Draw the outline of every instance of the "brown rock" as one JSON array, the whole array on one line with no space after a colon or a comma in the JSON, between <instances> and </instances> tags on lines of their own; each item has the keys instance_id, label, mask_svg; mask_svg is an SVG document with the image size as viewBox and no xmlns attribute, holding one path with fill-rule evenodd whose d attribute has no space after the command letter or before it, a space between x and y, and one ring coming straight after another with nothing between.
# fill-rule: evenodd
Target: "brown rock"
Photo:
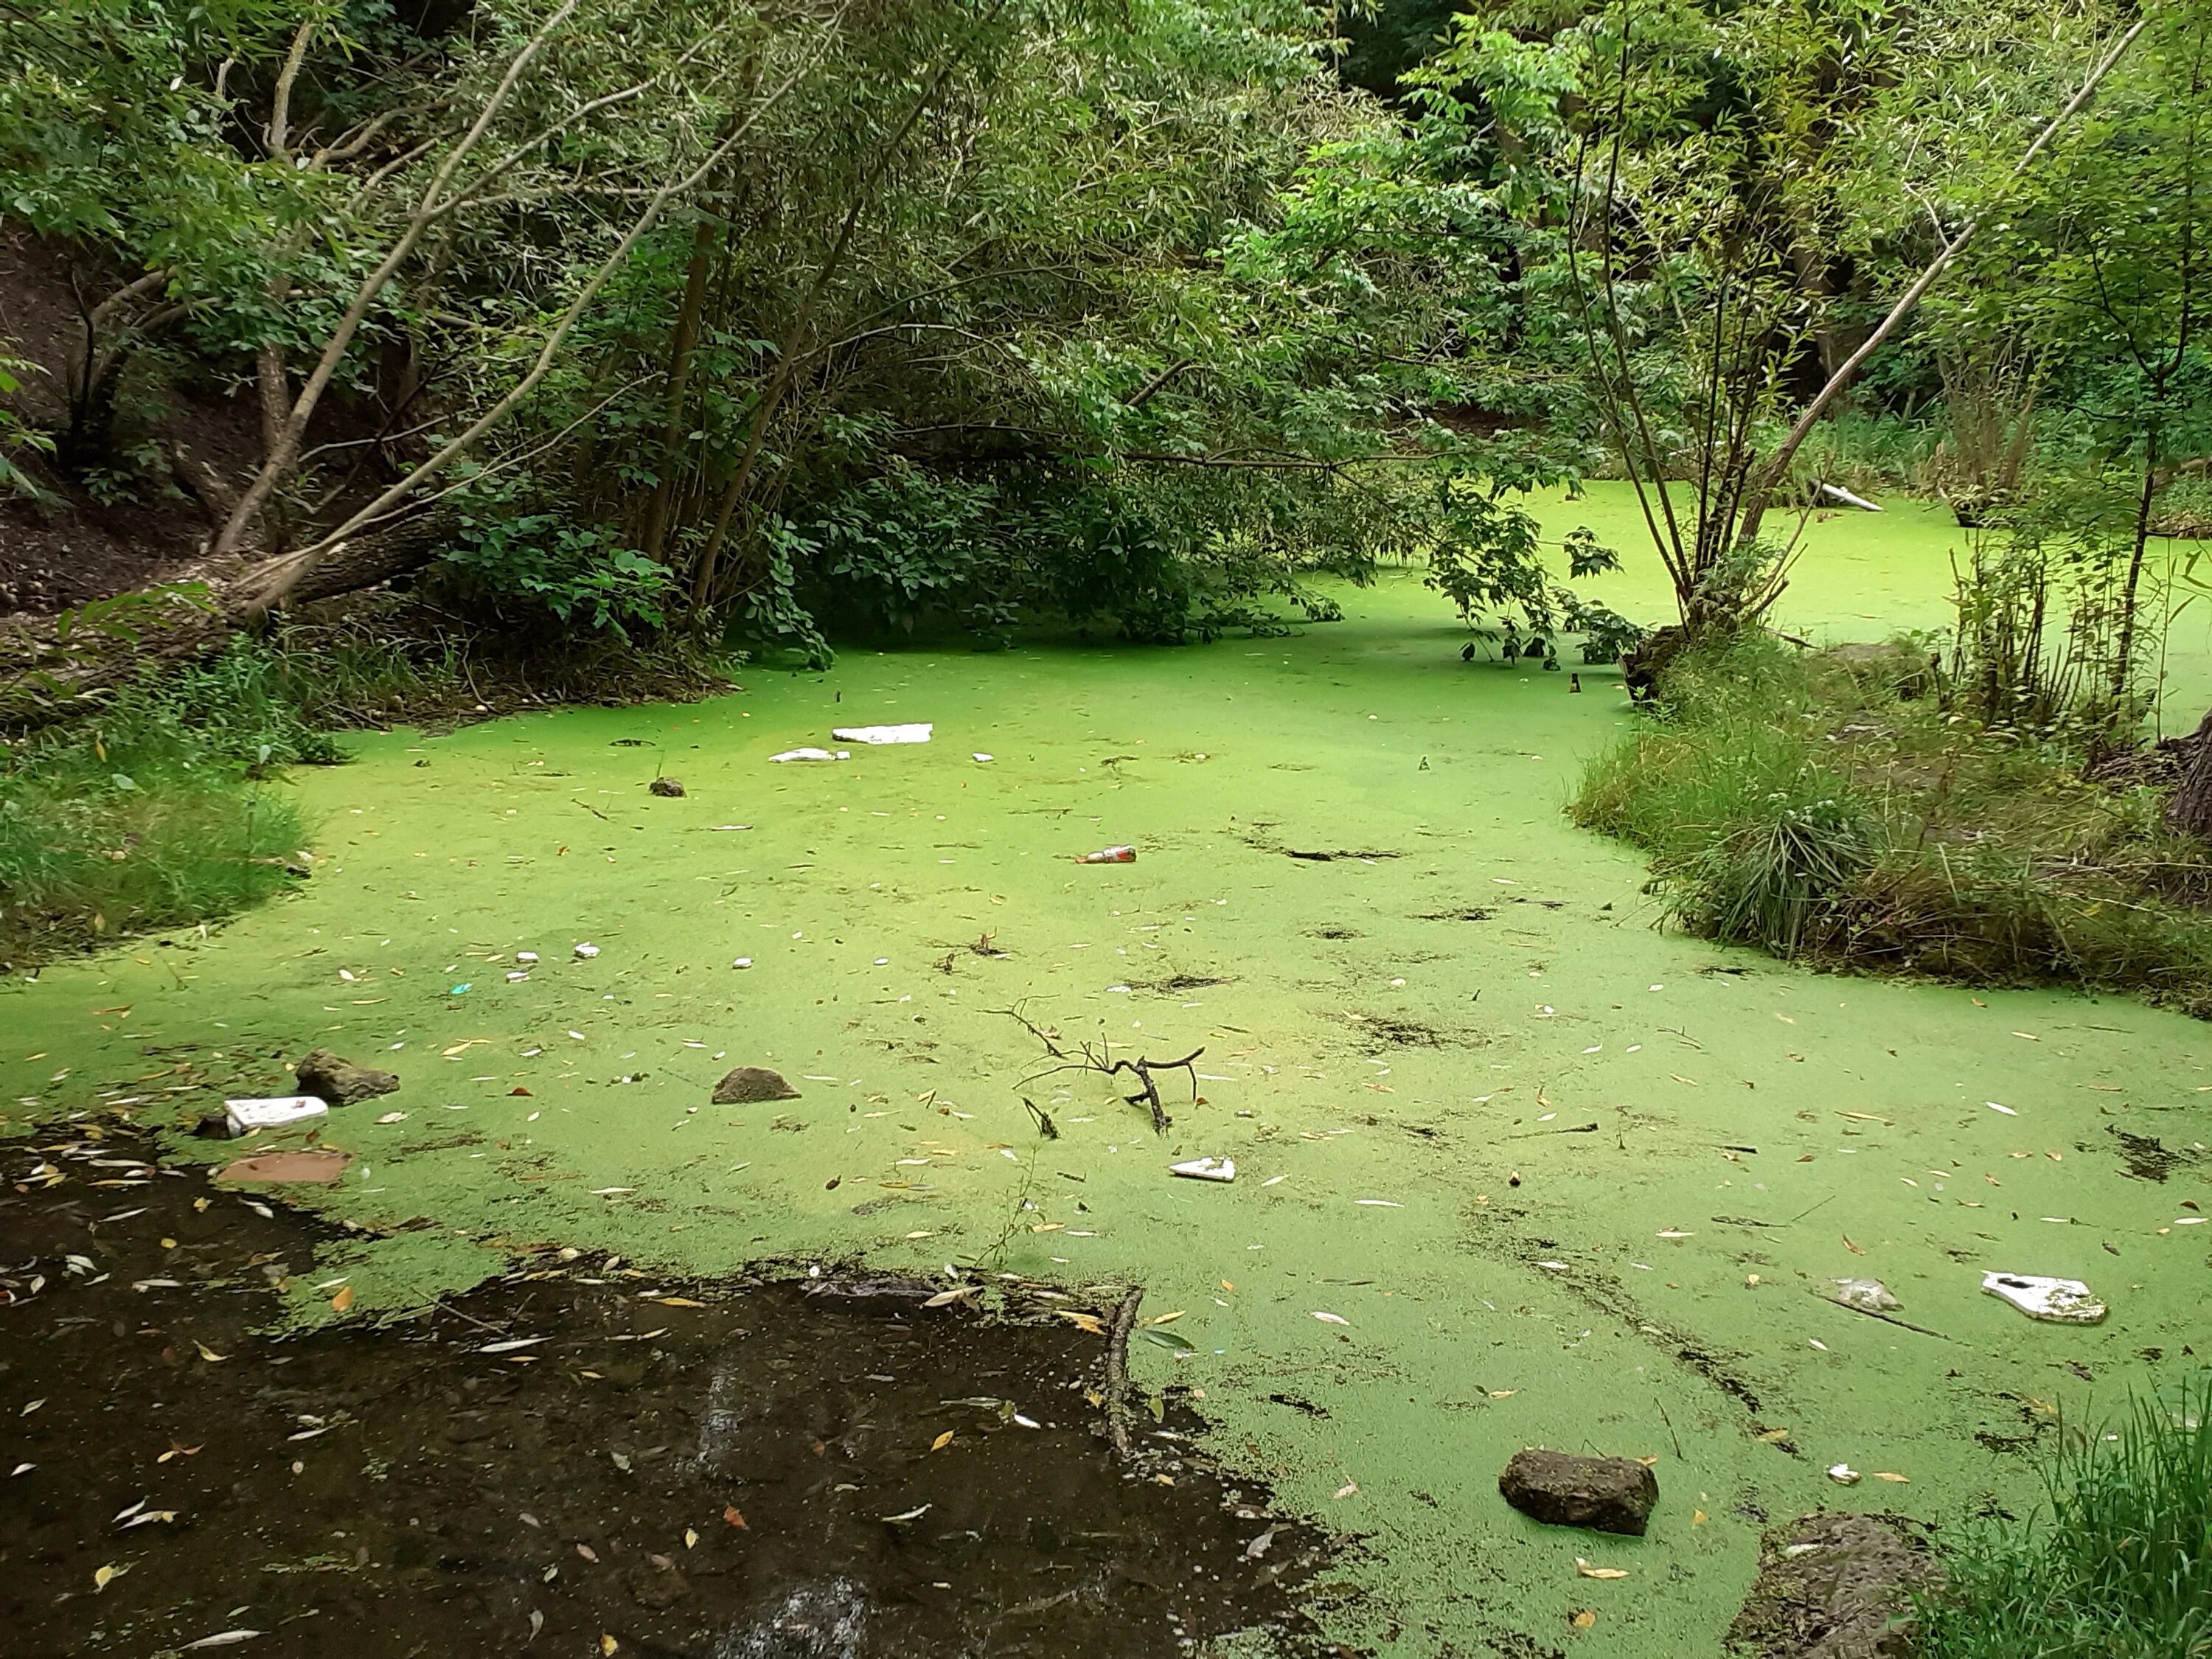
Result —
<instances>
[{"instance_id":1,"label":"brown rock","mask_svg":"<svg viewBox=\"0 0 2212 1659\"><path fill-rule=\"evenodd\" d=\"M328 1050L320 1048L312 1051L297 1063L295 1073L301 1093L317 1097L335 1109L397 1091L401 1080L392 1073L356 1066Z\"/></svg>"},{"instance_id":2,"label":"brown rock","mask_svg":"<svg viewBox=\"0 0 2212 1659\"><path fill-rule=\"evenodd\" d=\"M1765 1540L1759 1576L1728 1634L1732 1651L1773 1659L1899 1659L1911 1652L1915 1632L1911 1607L1916 1592L1936 1585L1940 1578L1921 1523L1891 1514L1823 1513L1804 1516L1787 1528L1778 1528Z\"/></svg>"},{"instance_id":3,"label":"brown rock","mask_svg":"<svg viewBox=\"0 0 2212 1659\"><path fill-rule=\"evenodd\" d=\"M781 1075L769 1068L742 1066L731 1070L715 1086L711 1103L718 1105L746 1104L801 1097Z\"/></svg>"},{"instance_id":4,"label":"brown rock","mask_svg":"<svg viewBox=\"0 0 2212 1659\"><path fill-rule=\"evenodd\" d=\"M648 786L649 793L656 796L668 798L683 798L686 793L684 787L680 781L672 777L662 776L654 778Z\"/></svg>"},{"instance_id":5,"label":"brown rock","mask_svg":"<svg viewBox=\"0 0 2212 1659\"><path fill-rule=\"evenodd\" d=\"M1498 1479L1500 1493L1517 1510L1548 1524L1571 1526L1641 1537L1659 1493L1651 1468L1632 1459L1590 1457L1531 1448L1515 1454Z\"/></svg>"}]
</instances>

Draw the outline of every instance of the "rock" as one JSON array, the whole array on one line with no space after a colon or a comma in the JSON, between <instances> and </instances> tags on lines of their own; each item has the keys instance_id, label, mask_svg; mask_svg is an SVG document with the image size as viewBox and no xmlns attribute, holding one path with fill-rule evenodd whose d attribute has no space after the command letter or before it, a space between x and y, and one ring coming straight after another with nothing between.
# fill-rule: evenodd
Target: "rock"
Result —
<instances>
[{"instance_id":1,"label":"rock","mask_svg":"<svg viewBox=\"0 0 2212 1659\"><path fill-rule=\"evenodd\" d=\"M629 1592L638 1606L653 1610L665 1610L685 1598L691 1589L687 1578L679 1568L641 1566L631 1569L627 1576Z\"/></svg>"},{"instance_id":2,"label":"rock","mask_svg":"<svg viewBox=\"0 0 2212 1659\"><path fill-rule=\"evenodd\" d=\"M397 1091L401 1080L392 1073L356 1066L328 1050L320 1048L312 1051L297 1063L295 1074L301 1093L320 1098L332 1106L343 1106Z\"/></svg>"},{"instance_id":3,"label":"rock","mask_svg":"<svg viewBox=\"0 0 2212 1659\"><path fill-rule=\"evenodd\" d=\"M1731 1652L1780 1659L1901 1659L1912 1647L1912 1592L1932 1583L1935 1569L1917 1523L1892 1514L1813 1514L1766 1539L1757 1579L1727 1635Z\"/></svg>"},{"instance_id":4,"label":"rock","mask_svg":"<svg viewBox=\"0 0 2212 1659\"><path fill-rule=\"evenodd\" d=\"M658 797L671 798L683 798L685 794L685 789L681 781L672 777L661 776L654 778L648 786L649 793Z\"/></svg>"},{"instance_id":5,"label":"rock","mask_svg":"<svg viewBox=\"0 0 2212 1659\"><path fill-rule=\"evenodd\" d=\"M1531 1448L1515 1454L1498 1479L1500 1493L1516 1509L1547 1524L1572 1526L1629 1535L1643 1536L1659 1491L1651 1468L1632 1459L1591 1457Z\"/></svg>"},{"instance_id":6,"label":"rock","mask_svg":"<svg viewBox=\"0 0 2212 1659\"><path fill-rule=\"evenodd\" d=\"M712 1097L712 1103L718 1105L757 1103L764 1102L799 1098L799 1093L778 1073L763 1067L742 1066L732 1069L718 1082Z\"/></svg>"}]
</instances>

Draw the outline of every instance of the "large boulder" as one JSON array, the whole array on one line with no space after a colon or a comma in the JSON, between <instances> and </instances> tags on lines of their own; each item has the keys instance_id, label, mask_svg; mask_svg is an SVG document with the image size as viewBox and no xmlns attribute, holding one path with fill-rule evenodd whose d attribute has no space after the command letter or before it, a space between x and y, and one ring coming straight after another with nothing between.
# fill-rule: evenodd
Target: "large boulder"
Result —
<instances>
[{"instance_id":1,"label":"large boulder","mask_svg":"<svg viewBox=\"0 0 2212 1659\"><path fill-rule=\"evenodd\" d=\"M779 1073L765 1067L741 1066L731 1070L718 1082L712 1097L712 1103L718 1105L757 1103L763 1102L799 1098L799 1093Z\"/></svg>"},{"instance_id":2,"label":"large boulder","mask_svg":"<svg viewBox=\"0 0 2212 1659\"><path fill-rule=\"evenodd\" d=\"M1531 1448L1515 1454L1498 1479L1500 1493L1516 1509L1547 1524L1577 1527L1628 1535L1642 1536L1659 1494L1656 1477L1649 1466L1630 1458L1586 1456Z\"/></svg>"},{"instance_id":3,"label":"large boulder","mask_svg":"<svg viewBox=\"0 0 2212 1659\"><path fill-rule=\"evenodd\" d=\"M295 1074L301 1093L319 1097L332 1107L345 1106L398 1090L401 1079L392 1073L357 1066L324 1048L310 1052L296 1064Z\"/></svg>"}]
</instances>

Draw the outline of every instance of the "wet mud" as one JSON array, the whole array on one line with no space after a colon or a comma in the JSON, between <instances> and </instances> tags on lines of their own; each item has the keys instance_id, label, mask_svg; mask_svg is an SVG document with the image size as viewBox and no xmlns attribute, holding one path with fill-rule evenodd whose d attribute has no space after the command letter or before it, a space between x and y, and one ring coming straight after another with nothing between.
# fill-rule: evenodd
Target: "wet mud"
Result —
<instances>
[{"instance_id":1,"label":"wet mud","mask_svg":"<svg viewBox=\"0 0 2212 1659\"><path fill-rule=\"evenodd\" d=\"M1304 1593L1328 1553L1318 1534L1273 1518L1261 1492L1226 1483L1187 1448L1198 1422L1178 1398L1137 1401L1127 1463L1103 1438L1103 1340L1073 1318L985 1318L968 1305L923 1306L936 1285L890 1276L680 1283L605 1256L546 1250L472 1291L394 1316L270 1334L289 1297L348 1304L346 1273L318 1268L349 1237L264 1191L225 1190L203 1168L165 1168L140 1144L76 1130L0 1153L0 1627L15 1659L234 1650L247 1656L616 1655L783 1659L921 1655L1170 1656L1240 1630L1310 1650Z\"/></svg>"}]
</instances>

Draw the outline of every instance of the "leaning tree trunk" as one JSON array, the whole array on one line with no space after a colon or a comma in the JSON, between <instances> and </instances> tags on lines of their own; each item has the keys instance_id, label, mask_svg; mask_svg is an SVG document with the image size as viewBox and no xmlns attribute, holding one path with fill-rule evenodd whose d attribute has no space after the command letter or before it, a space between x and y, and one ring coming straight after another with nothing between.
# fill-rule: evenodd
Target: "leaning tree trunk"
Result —
<instances>
[{"instance_id":1,"label":"leaning tree trunk","mask_svg":"<svg viewBox=\"0 0 2212 1659\"><path fill-rule=\"evenodd\" d=\"M2169 830L2212 841L2212 712L2208 712L2187 746L2183 779L2166 807L2166 822Z\"/></svg>"}]
</instances>

